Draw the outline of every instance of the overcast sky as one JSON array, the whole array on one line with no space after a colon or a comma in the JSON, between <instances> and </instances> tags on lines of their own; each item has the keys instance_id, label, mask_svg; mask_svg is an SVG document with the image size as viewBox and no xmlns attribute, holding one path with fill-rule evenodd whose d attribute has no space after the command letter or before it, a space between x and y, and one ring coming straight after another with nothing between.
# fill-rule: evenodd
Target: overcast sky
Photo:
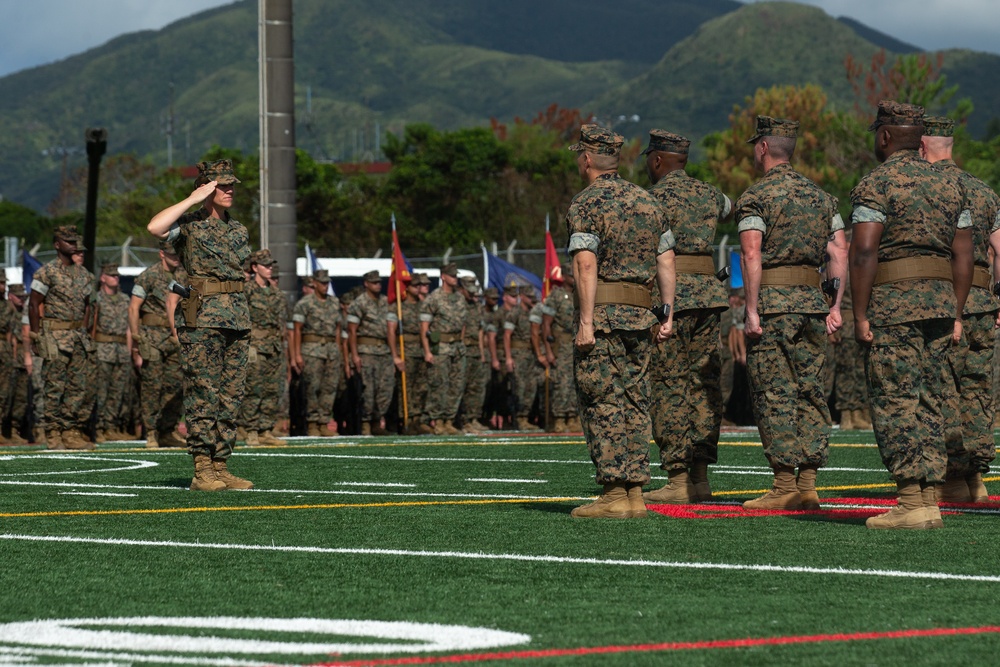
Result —
<instances>
[{"instance_id":1,"label":"overcast sky","mask_svg":"<svg viewBox=\"0 0 1000 667\"><path fill-rule=\"evenodd\" d=\"M233 0L0 0L0 76L56 61L100 45L119 35L140 30L161 28L176 20L219 5L228 4ZM1000 53L1000 0L802 0L821 7L834 17L846 15L901 40L926 49L965 48Z\"/></svg>"}]
</instances>

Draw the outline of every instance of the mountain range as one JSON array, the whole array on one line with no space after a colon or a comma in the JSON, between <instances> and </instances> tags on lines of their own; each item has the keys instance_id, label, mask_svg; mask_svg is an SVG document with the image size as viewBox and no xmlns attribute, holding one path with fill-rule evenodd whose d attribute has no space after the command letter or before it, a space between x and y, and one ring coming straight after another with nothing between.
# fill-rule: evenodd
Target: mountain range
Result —
<instances>
[{"instance_id":1,"label":"mountain range","mask_svg":"<svg viewBox=\"0 0 1000 667\"><path fill-rule=\"evenodd\" d=\"M552 104L592 113L628 136L644 136L650 127L666 127L699 141L706 133L727 128L729 112L762 85L815 83L823 87L833 105L848 109L856 102L843 65L848 54L865 64L881 47L892 54L920 51L875 27L832 17L814 7L785 2L742 3L730 0L518 0L496 3L474 0L294 0L297 144L317 158L348 162L376 156L379 137L417 121L448 129L530 117ZM242 0L183 19L161 30L132 33L65 60L0 78L0 184L2 197L42 210L57 196L62 170L85 167L83 132L86 127L107 127L109 153L130 152L166 166L166 122L172 117L174 164L191 164L214 144L254 152L258 143L257 0ZM1000 56L963 50L944 51L943 73L977 106L968 126L974 135L982 134L1000 100Z\"/></svg>"}]
</instances>

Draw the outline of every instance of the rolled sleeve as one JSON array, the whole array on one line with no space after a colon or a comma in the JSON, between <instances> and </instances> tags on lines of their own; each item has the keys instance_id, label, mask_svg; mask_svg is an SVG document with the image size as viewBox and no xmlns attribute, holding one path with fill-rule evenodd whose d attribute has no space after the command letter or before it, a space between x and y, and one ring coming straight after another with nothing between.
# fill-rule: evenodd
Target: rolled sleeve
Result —
<instances>
[{"instance_id":1,"label":"rolled sleeve","mask_svg":"<svg viewBox=\"0 0 1000 667\"><path fill-rule=\"evenodd\" d=\"M657 250L657 254L661 254L674 249L676 245L676 241L672 231L668 229L668 230L662 233L660 237Z\"/></svg>"},{"instance_id":2,"label":"rolled sleeve","mask_svg":"<svg viewBox=\"0 0 1000 667\"><path fill-rule=\"evenodd\" d=\"M165 240L172 244L179 238L181 232L179 223L175 222L169 229Z\"/></svg>"},{"instance_id":3,"label":"rolled sleeve","mask_svg":"<svg viewBox=\"0 0 1000 667\"><path fill-rule=\"evenodd\" d=\"M738 222L738 232L750 231L751 230L758 231L762 233L766 233L766 225L764 219L759 216L754 215L745 217Z\"/></svg>"},{"instance_id":4,"label":"rolled sleeve","mask_svg":"<svg viewBox=\"0 0 1000 667\"><path fill-rule=\"evenodd\" d=\"M728 196L723 195L724 202L721 213L720 219L725 219L732 211L732 202Z\"/></svg>"},{"instance_id":5,"label":"rolled sleeve","mask_svg":"<svg viewBox=\"0 0 1000 667\"><path fill-rule=\"evenodd\" d=\"M596 254L600 244L600 239L596 234L580 232L571 234L568 245L568 252L571 254L581 250L587 250Z\"/></svg>"},{"instance_id":6,"label":"rolled sleeve","mask_svg":"<svg viewBox=\"0 0 1000 667\"><path fill-rule=\"evenodd\" d=\"M959 217L957 225L957 229L965 229L973 227L973 221L970 209L964 209L961 213Z\"/></svg>"},{"instance_id":7,"label":"rolled sleeve","mask_svg":"<svg viewBox=\"0 0 1000 667\"><path fill-rule=\"evenodd\" d=\"M359 324L361 323L361 319L355 315L349 314L348 314L346 318L347 322L350 324Z\"/></svg>"},{"instance_id":8,"label":"rolled sleeve","mask_svg":"<svg viewBox=\"0 0 1000 667\"><path fill-rule=\"evenodd\" d=\"M429 323L433 322L434 318L432 314L428 313L420 313L419 317L419 321Z\"/></svg>"},{"instance_id":9,"label":"rolled sleeve","mask_svg":"<svg viewBox=\"0 0 1000 667\"><path fill-rule=\"evenodd\" d=\"M140 285L134 285L131 294L131 296L144 300L147 298L147 294L144 288Z\"/></svg>"},{"instance_id":10,"label":"rolled sleeve","mask_svg":"<svg viewBox=\"0 0 1000 667\"><path fill-rule=\"evenodd\" d=\"M37 280L33 280L30 286L31 292L37 292L43 296L45 296L49 290L49 287L45 284Z\"/></svg>"},{"instance_id":11,"label":"rolled sleeve","mask_svg":"<svg viewBox=\"0 0 1000 667\"><path fill-rule=\"evenodd\" d=\"M306 320L305 315L298 313L292 314L292 323L300 323L304 324Z\"/></svg>"},{"instance_id":12,"label":"rolled sleeve","mask_svg":"<svg viewBox=\"0 0 1000 667\"><path fill-rule=\"evenodd\" d=\"M887 220L885 213L863 205L855 208L852 213L852 223L859 223L874 222L884 224Z\"/></svg>"},{"instance_id":13,"label":"rolled sleeve","mask_svg":"<svg viewBox=\"0 0 1000 667\"><path fill-rule=\"evenodd\" d=\"M845 224L840 214L836 213L831 220L830 231L835 232L840 231L845 229Z\"/></svg>"}]
</instances>

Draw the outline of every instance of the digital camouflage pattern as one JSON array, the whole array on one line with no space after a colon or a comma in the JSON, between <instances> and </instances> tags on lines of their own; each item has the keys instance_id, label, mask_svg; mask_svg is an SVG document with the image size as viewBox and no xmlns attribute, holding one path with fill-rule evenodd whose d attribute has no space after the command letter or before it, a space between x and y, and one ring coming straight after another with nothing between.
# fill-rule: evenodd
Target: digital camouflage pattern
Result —
<instances>
[{"instance_id":1,"label":"digital camouflage pattern","mask_svg":"<svg viewBox=\"0 0 1000 667\"><path fill-rule=\"evenodd\" d=\"M650 136L648 146L642 153L643 154L660 151L681 154L689 154L690 144L690 140L680 135L663 130L655 129L650 131Z\"/></svg>"},{"instance_id":2,"label":"digital camouflage pattern","mask_svg":"<svg viewBox=\"0 0 1000 667\"><path fill-rule=\"evenodd\" d=\"M867 130L871 132L876 131L881 125L900 126L923 126L924 112L923 107L907 103L902 103L892 100L881 100L878 104L876 119Z\"/></svg>"},{"instance_id":3,"label":"digital camouflage pattern","mask_svg":"<svg viewBox=\"0 0 1000 667\"><path fill-rule=\"evenodd\" d=\"M4 285L0 282L0 419L7 415L12 402L15 367L15 359L13 347L8 340L8 335L13 333L15 328L20 329L20 315L9 301L4 300L3 296Z\"/></svg>"},{"instance_id":4,"label":"digital camouflage pattern","mask_svg":"<svg viewBox=\"0 0 1000 667\"><path fill-rule=\"evenodd\" d=\"M566 221L570 254L586 249L596 254L598 277L605 282L618 281L649 285L654 281L656 272L656 252L664 226L662 208L654 198L641 188L625 180L616 173L602 175L574 197L567 212ZM610 333L615 330L633 330L648 329L658 322L648 309L629 305L606 304L594 306L594 332Z\"/></svg>"},{"instance_id":5,"label":"digital camouflage pattern","mask_svg":"<svg viewBox=\"0 0 1000 667\"><path fill-rule=\"evenodd\" d=\"M9 309L0 308L6 317L7 325L14 341L12 363L10 370L10 378L9 391L6 395L6 402L0 397L0 414L10 414L12 429L23 429L26 425L28 413L28 388L30 380L24 361L23 324L23 318L26 314L23 309L19 310L12 305Z\"/></svg>"},{"instance_id":6,"label":"digital camouflage pattern","mask_svg":"<svg viewBox=\"0 0 1000 667\"><path fill-rule=\"evenodd\" d=\"M466 362L464 340L438 344L436 353L433 349L434 361L428 370L427 413L430 419L453 420L457 414L465 383ZM420 321L429 323L429 333L462 336L467 308L465 300L457 291L446 293L443 287L438 287L420 305Z\"/></svg>"},{"instance_id":7,"label":"digital camouflage pattern","mask_svg":"<svg viewBox=\"0 0 1000 667\"><path fill-rule=\"evenodd\" d=\"M807 266L819 268L824 264L827 246L831 233L843 228L843 222L838 214L838 201L786 163L775 166L739 197L735 217L740 232L753 229L762 232L761 259L763 270L786 266ZM794 313L827 313L829 308L822 292L817 286L761 286L758 301L759 315Z\"/></svg>"},{"instance_id":8,"label":"digital camouflage pattern","mask_svg":"<svg viewBox=\"0 0 1000 667\"><path fill-rule=\"evenodd\" d=\"M511 332L511 355L514 361L513 385L517 403L517 418L526 419L532 407L538 391L539 377L541 369L537 363L535 354L531 346L531 314L522 304L505 314L504 330Z\"/></svg>"},{"instance_id":9,"label":"digital camouflage pattern","mask_svg":"<svg viewBox=\"0 0 1000 667\"><path fill-rule=\"evenodd\" d=\"M162 262L157 262L142 272L136 279L132 292L132 299L141 299L139 333L135 341L142 361L140 372L140 415L145 431L167 434L173 432L181 418L183 411L183 375L180 344L172 335L169 327L142 323L142 316L152 315L158 318L166 318L166 296L170 282L174 280L181 284L187 284L186 273L181 266L172 272L164 268ZM175 325L184 325L182 312L178 307L175 311Z\"/></svg>"},{"instance_id":10,"label":"digital camouflage pattern","mask_svg":"<svg viewBox=\"0 0 1000 667\"><path fill-rule=\"evenodd\" d=\"M284 389L287 367L284 342L289 310L283 291L270 286L260 286L255 279L246 283L244 290L247 299L252 328L251 332L249 361L243 400L240 410L240 424L248 431L269 431L274 427L278 409ZM271 265L270 253L265 256L260 250L255 254L257 263Z\"/></svg>"},{"instance_id":11,"label":"digital camouflage pattern","mask_svg":"<svg viewBox=\"0 0 1000 667\"><path fill-rule=\"evenodd\" d=\"M860 181L851 194L854 224L881 223L883 228L878 254L879 263L902 258L926 256L950 259L952 242L963 207L963 195L955 180L942 173L920 157L916 150L901 150L894 153ZM934 280L912 280L873 286L867 316L874 327L941 318L954 318L956 305L953 287L950 281Z\"/></svg>"},{"instance_id":12,"label":"digital camouflage pattern","mask_svg":"<svg viewBox=\"0 0 1000 667\"><path fill-rule=\"evenodd\" d=\"M575 329L576 311L574 307L572 290L562 285L556 285L543 303L543 314L552 317L551 331L555 341L551 343L553 353L555 357L555 364L550 370L551 411L554 418L568 419L577 415L577 406L576 387L573 372L573 333Z\"/></svg>"},{"instance_id":13,"label":"digital camouflage pattern","mask_svg":"<svg viewBox=\"0 0 1000 667\"><path fill-rule=\"evenodd\" d=\"M649 394L646 374L650 356L650 328L658 322L648 309L625 305L610 304L594 306L595 346L586 353L574 348L574 364L580 414L591 457L597 469L596 479L599 484L620 482L644 484L649 481L649 444L652 434L649 413ZM613 173L599 176L573 198L566 216L570 255L587 249L597 256L597 278L604 281L621 281L648 285L655 279L656 256L665 224L661 205L643 189Z\"/></svg>"},{"instance_id":14,"label":"digital camouflage pattern","mask_svg":"<svg viewBox=\"0 0 1000 667\"><path fill-rule=\"evenodd\" d=\"M127 422L133 384L130 352L124 340L128 329L128 313L129 297L122 293L107 294L98 290L92 301L92 309L96 316L96 333L123 337L121 342L96 342L94 385L96 389L97 417L97 430L121 430Z\"/></svg>"},{"instance_id":15,"label":"digital camouflage pattern","mask_svg":"<svg viewBox=\"0 0 1000 667\"><path fill-rule=\"evenodd\" d=\"M366 290L357 298L352 301L348 309L347 319L348 323L357 325L357 336L374 338L383 342L376 344L362 344L358 342L357 349L361 362L361 373L363 390L362 399L362 421L369 421L380 418L386 414L391 403L395 386L395 369L386 339L389 308L387 297L379 294L374 300ZM373 277L377 280L377 271Z\"/></svg>"},{"instance_id":16,"label":"digital camouflage pattern","mask_svg":"<svg viewBox=\"0 0 1000 667\"><path fill-rule=\"evenodd\" d=\"M423 356L423 350L420 340L420 301L407 298L400 305L402 316L402 332L404 336L403 351L405 366L406 397L407 401L406 416L411 420L426 421L427 374L428 368ZM398 412L400 418L404 418L403 398L400 396ZM399 319L397 314L390 311L387 320L398 323Z\"/></svg>"},{"instance_id":17,"label":"digital camouflage pattern","mask_svg":"<svg viewBox=\"0 0 1000 667\"><path fill-rule=\"evenodd\" d=\"M835 387L835 405L840 412L848 410L862 410L869 406L864 371L864 358L867 351L854 338L854 322L850 281L848 274L841 302L841 310L843 325L835 335L833 348Z\"/></svg>"},{"instance_id":18,"label":"digital camouflage pattern","mask_svg":"<svg viewBox=\"0 0 1000 667\"><path fill-rule=\"evenodd\" d=\"M85 429L90 417L94 396L94 386L88 383L93 343L84 328L54 331L48 331L44 320L78 321L82 323L93 289L95 278L86 268L72 264L65 266L57 258L40 268L34 275L31 288L43 296L44 312L40 330L39 352L44 362L42 372L44 399L44 413L41 420L47 429L67 430L72 429Z\"/></svg>"},{"instance_id":19,"label":"digital camouflage pattern","mask_svg":"<svg viewBox=\"0 0 1000 667\"><path fill-rule=\"evenodd\" d=\"M789 138L797 138L800 125L798 121L770 117L757 115L756 120L756 129L755 134L748 139L746 143L752 144L762 137L775 136Z\"/></svg>"},{"instance_id":20,"label":"digital camouflage pattern","mask_svg":"<svg viewBox=\"0 0 1000 667\"><path fill-rule=\"evenodd\" d=\"M467 314L465 323L466 361L466 380L462 400L465 422L479 419L482 413L491 372L491 359L485 337L485 306L475 300L467 303ZM482 343L484 348L480 349L480 332L484 333Z\"/></svg>"},{"instance_id":21,"label":"digital camouflage pattern","mask_svg":"<svg viewBox=\"0 0 1000 667\"><path fill-rule=\"evenodd\" d=\"M601 155L613 156L618 155L624 142L624 138L611 130L594 124L584 124L581 128L581 137L579 142L570 146L568 150L590 152Z\"/></svg>"},{"instance_id":22,"label":"digital camouflage pattern","mask_svg":"<svg viewBox=\"0 0 1000 667\"><path fill-rule=\"evenodd\" d=\"M865 369L875 435L883 461L896 481L942 482L945 478L948 449L956 453L962 445L954 442L957 432L953 418L958 399L955 380L951 375L950 341L956 305L952 283L940 280L910 280L873 287L867 315L871 323L874 340L867 353ZM883 225L877 261L924 256L950 258L952 241L963 210L963 195L956 181L920 158L916 150L895 151L852 190L853 223Z\"/></svg>"},{"instance_id":23,"label":"digital camouflage pattern","mask_svg":"<svg viewBox=\"0 0 1000 667\"><path fill-rule=\"evenodd\" d=\"M223 281L245 282L243 266L250 254L248 232L244 226L226 213L224 220L212 217L204 208L183 215L170 230L167 240L172 243L190 281L207 277ZM196 322L184 322L187 327L210 327L246 331L251 328L245 294L239 291L201 296Z\"/></svg>"},{"instance_id":24,"label":"digital camouflage pattern","mask_svg":"<svg viewBox=\"0 0 1000 667\"><path fill-rule=\"evenodd\" d=\"M328 337L325 342L302 342L300 351L304 365L301 376L305 386L307 421L312 423L326 424L332 416L334 402L341 386L346 384L344 373L344 360L339 343L341 316L340 302L336 296L317 297L314 293L301 298L293 307L292 322L301 324L301 333Z\"/></svg>"},{"instance_id":25,"label":"digital camouflage pattern","mask_svg":"<svg viewBox=\"0 0 1000 667\"><path fill-rule=\"evenodd\" d=\"M236 435L236 425L243 396L249 351L250 316L245 293L241 291L202 296L195 322L187 321L179 331L184 372L184 407L189 452L194 456L205 455L224 460L230 456ZM189 279L212 278L221 281L245 282L243 264L250 254L247 229L225 212L225 220L211 217L204 208L194 212L183 215L171 229L167 237L173 244Z\"/></svg>"}]
</instances>

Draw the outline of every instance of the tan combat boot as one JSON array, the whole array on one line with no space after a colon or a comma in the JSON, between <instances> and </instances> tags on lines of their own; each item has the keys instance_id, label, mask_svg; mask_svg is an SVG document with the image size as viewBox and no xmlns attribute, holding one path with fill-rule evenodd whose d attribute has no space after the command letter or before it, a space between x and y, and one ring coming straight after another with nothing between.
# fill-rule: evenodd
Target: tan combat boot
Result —
<instances>
[{"instance_id":1,"label":"tan combat boot","mask_svg":"<svg viewBox=\"0 0 1000 667\"><path fill-rule=\"evenodd\" d=\"M575 508L571 512L571 516L575 518L609 518L624 519L632 517L632 510L625 483L620 483L605 484L602 495L594 502Z\"/></svg>"},{"instance_id":2,"label":"tan combat boot","mask_svg":"<svg viewBox=\"0 0 1000 667\"><path fill-rule=\"evenodd\" d=\"M327 422L323 422L318 424L320 436L325 437L334 437L338 435L338 431L334 429L330 429Z\"/></svg>"},{"instance_id":3,"label":"tan combat boot","mask_svg":"<svg viewBox=\"0 0 1000 667\"><path fill-rule=\"evenodd\" d=\"M872 429L872 422L870 414L867 409L864 408L852 411L852 421L856 430L865 430Z\"/></svg>"},{"instance_id":4,"label":"tan combat boot","mask_svg":"<svg viewBox=\"0 0 1000 667\"><path fill-rule=\"evenodd\" d=\"M793 468L775 468L773 485L771 490L759 498L744 502L743 508L749 510L797 510L801 509L800 495L796 484L795 472Z\"/></svg>"},{"instance_id":5,"label":"tan combat boot","mask_svg":"<svg viewBox=\"0 0 1000 667\"><path fill-rule=\"evenodd\" d=\"M944 484L940 486L938 495L940 502L962 504L974 502L965 476L949 475Z\"/></svg>"},{"instance_id":6,"label":"tan combat boot","mask_svg":"<svg viewBox=\"0 0 1000 667\"><path fill-rule=\"evenodd\" d=\"M646 506L643 499L642 484L626 484L626 489L629 506L630 518L647 518L648 515Z\"/></svg>"},{"instance_id":7,"label":"tan combat boot","mask_svg":"<svg viewBox=\"0 0 1000 667\"><path fill-rule=\"evenodd\" d=\"M695 462L690 469L690 481L693 488L692 499L695 502L706 502L712 500L712 494L707 475L708 468L708 464L704 462Z\"/></svg>"},{"instance_id":8,"label":"tan combat boot","mask_svg":"<svg viewBox=\"0 0 1000 667\"><path fill-rule=\"evenodd\" d=\"M802 510L820 510L820 500L816 488L817 467L804 467L800 466L796 482Z\"/></svg>"},{"instance_id":9,"label":"tan combat boot","mask_svg":"<svg viewBox=\"0 0 1000 667\"><path fill-rule=\"evenodd\" d=\"M433 426L425 422L418 422L418 428L419 434L424 435L436 435L437 431L436 426Z\"/></svg>"},{"instance_id":10,"label":"tan combat boot","mask_svg":"<svg viewBox=\"0 0 1000 667\"><path fill-rule=\"evenodd\" d=\"M520 416L517 421L518 425L517 430L525 432L541 432L542 429L528 421L527 417L520 418Z\"/></svg>"},{"instance_id":11,"label":"tan combat boot","mask_svg":"<svg viewBox=\"0 0 1000 667\"><path fill-rule=\"evenodd\" d=\"M937 489L940 485L925 483L921 489L921 497L927 520L931 529L944 528L939 506Z\"/></svg>"},{"instance_id":12,"label":"tan combat boot","mask_svg":"<svg viewBox=\"0 0 1000 667\"><path fill-rule=\"evenodd\" d=\"M321 437L320 428L318 423L309 423L307 430L307 437Z\"/></svg>"},{"instance_id":13,"label":"tan combat boot","mask_svg":"<svg viewBox=\"0 0 1000 667\"><path fill-rule=\"evenodd\" d=\"M660 489L642 494L643 499L648 502L658 504L687 504L693 502L693 490L687 469L668 470L669 482Z\"/></svg>"},{"instance_id":14,"label":"tan combat boot","mask_svg":"<svg viewBox=\"0 0 1000 667\"><path fill-rule=\"evenodd\" d=\"M145 447L151 449L160 447L158 440L156 431L151 430L146 432L146 443Z\"/></svg>"},{"instance_id":15,"label":"tan combat boot","mask_svg":"<svg viewBox=\"0 0 1000 667\"><path fill-rule=\"evenodd\" d=\"M870 529L909 529L922 530L932 528L931 523L923 501L920 484L914 480L905 482L897 482L898 504L886 513L867 519L866 527Z\"/></svg>"},{"instance_id":16,"label":"tan combat boot","mask_svg":"<svg viewBox=\"0 0 1000 667\"><path fill-rule=\"evenodd\" d=\"M95 436L95 443L99 444L107 442L110 439L106 436L106 432L102 429L97 429Z\"/></svg>"},{"instance_id":17,"label":"tan combat boot","mask_svg":"<svg viewBox=\"0 0 1000 667\"><path fill-rule=\"evenodd\" d=\"M27 441L20 436L20 434L16 428L12 428L11 435L8 439L9 443L15 445L22 445L27 444Z\"/></svg>"},{"instance_id":18,"label":"tan combat boot","mask_svg":"<svg viewBox=\"0 0 1000 667\"><path fill-rule=\"evenodd\" d=\"M45 429L40 426L36 426L33 433L34 437L35 444L47 444L47 434Z\"/></svg>"},{"instance_id":19,"label":"tan combat boot","mask_svg":"<svg viewBox=\"0 0 1000 667\"><path fill-rule=\"evenodd\" d=\"M77 429L70 429L61 433L61 439L66 449L73 450L94 450L96 445L92 442Z\"/></svg>"},{"instance_id":20,"label":"tan combat boot","mask_svg":"<svg viewBox=\"0 0 1000 667\"><path fill-rule=\"evenodd\" d=\"M187 446L186 439L179 437L176 431L171 431L163 435L158 435L158 444L160 447L179 448L183 448Z\"/></svg>"},{"instance_id":21,"label":"tan combat boot","mask_svg":"<svg viewBox=\"0 0 1000 667\"><path fill-rule=\"evenodd\" d=\"M841 431L855 430L856 428L853 419L853 411L844 409L846 410L841 411L839 426Z\"/></svg>"},{"instance_id":22,"label":"tan combat boot","mask_svg":"<svg viewBox=\"0 0 1000 667\"><path fill-rule=\"evenodd\" d=\"M227 488L226 483L217 476L212 460L209 456L202 454L194 456L194 463L195 473L190 486L190 490L195 491L221 491Z\"/></svg>"},{"instance_id":23,"label":"tan combat boot","mask_svg":"<svg viewBox=\"0 0 1000 667\"><path fill-rule=\"evenodd\" d=\"M361 426L361 436L368 436L372 435L371 423L367 422L363 422Z\"/></svg>"},{"instance_id":24,"label":"tan combat boot","mask_svg":"<svg viewBox=\"0 0 1000 667\"><path fill-rule=\"evenodd\" d=\"M260 446L260 440L259 442L258 432L253 430L249 431L246 431L244 441L247 446L251 446L253 447Z\"/></svg>"},{"instance_id":25,"label":"tan combat boot","mask_svg":"<svg viewBox=\"0 0 1000 667\"><path fill-rule=\"evenodd\" d=\"M247 437L247 431L241 426L237 426L236 440L239 441L245 442Z\"/></svg>"},{"instance_id":26,"label":"tan combat boot","mask_svg":"<svg viewBox=\"0 0 1000 667\"><path fill-rule=\"evenodd\" d=\"M371 424L371 434L375 436L385 436L391 434L388 430L382 427L380 422L378 420L374 420Z\"/></svg>"},{"instance_id":27,"label":"tan combat boot","mask_svg":"<svg viewBox=\"0 0 1000 667\"><path fill-rule=\"evenodd\" d=\"M46 444L48 449L53 450L62 450L66 449L65 445L62 441L61 435L61 431L57 429L51 429L46 431L44 440L40 441Z\"/></svg>"},{"instance_id":28,"label":"tan combat boot","mask_svg":"<svg viewBox=\"0 0 1000 667\"><path fill-rule=\"evenodd\" d=\"M983 481L981 472L976 472L969 475L966 479L967 484L972 498L972 502L979 504L987 503L991 502L988 491ZM12 442L15 434L12 431Z\"/></svg>"},{"instance_id":29,"label":"tan combat boot","mask_svg":"<svg viewBox=\"0 0 1000 667\"><path fill-rule=\"evenodd\" d=\"M560 417L556 417L554 421L552 432L557 433L564 433L568 430L565 418Z\"/></svg>"},{"instance_id":30,"label":"tan combat boot","mask_svg":"<svg viewBox=\"0 0 1000 667\"><path fill-rule=\"evenodd\" d=\"M583 430L582 423L578 415L572 417L567 420L567 426L570 430L570 432L582 432Z\"/></svg>"},{"instance_id":31,"label":"tan combat boot","mask_svg":"<svg viewBox=\"0 0 1000 667\"><path fill-rule=\"evenodd\" d=\"M258 432L258 439L261 445L268 446L286 446L287 442L275 436L271 430Z\"/></svg>"},{"instance_id":32,"label":"tan combat boot","mask_svg":"<svg viewBox=\"0 0 1000 667\"><path fill-rule=\"evenodd\" d=\"M211 463L217 479L223 483L227 489L249 490L253 488L253 483L248 480L237 477L228 472L226 460L221 459L212 459Z\"/></svg>"}]
</instances>

